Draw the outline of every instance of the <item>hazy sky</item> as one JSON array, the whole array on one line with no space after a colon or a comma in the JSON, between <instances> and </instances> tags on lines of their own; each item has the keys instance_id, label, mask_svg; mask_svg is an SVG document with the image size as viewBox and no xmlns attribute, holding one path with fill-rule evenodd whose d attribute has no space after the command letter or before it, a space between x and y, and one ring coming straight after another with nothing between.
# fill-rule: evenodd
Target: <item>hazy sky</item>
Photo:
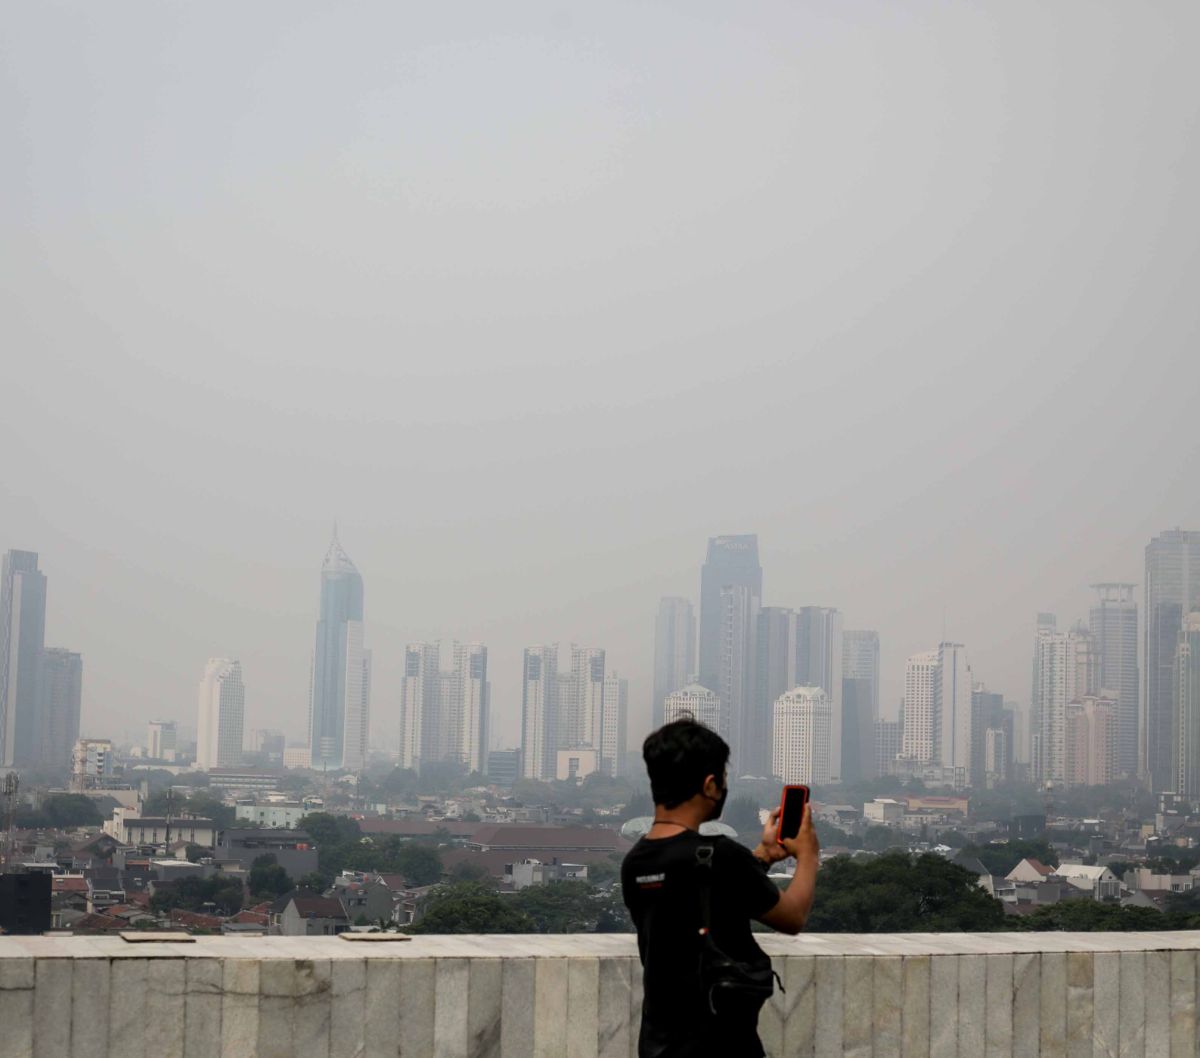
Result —
<instances>
[{"instance_id":1,"label":"hazy sky","mask_svg":"<svg viewBox=\"0 0 1200 1058\"><path fill-rule=\"evenodd\" d=\"M0 46L0 546L37 550L49 579L48 642L84 652L84 734L136 735L152 715L195 722L196 685L209 655L239 656L246 672L248 723L303 735L320 566L333 520L364 577L376 730L394 736L403 643L434 636L488 643L498 730L507 744L518 738L521 647L552 640L600 645L630 682L636 736L649 709L654 611L660 594L697 595L707 536L758 531L768 605L838 605L848 626L881 631L886 709L900 698L904 657L947 636L966 643L978 679L1025 702L1035 611L1085 617L1094 579L1142 580L1142 547L1163 527L1200 527L1200 127L1199 6L1193 3L885 3L321 4L8 3Z\"/></svg>"}]
</instances>

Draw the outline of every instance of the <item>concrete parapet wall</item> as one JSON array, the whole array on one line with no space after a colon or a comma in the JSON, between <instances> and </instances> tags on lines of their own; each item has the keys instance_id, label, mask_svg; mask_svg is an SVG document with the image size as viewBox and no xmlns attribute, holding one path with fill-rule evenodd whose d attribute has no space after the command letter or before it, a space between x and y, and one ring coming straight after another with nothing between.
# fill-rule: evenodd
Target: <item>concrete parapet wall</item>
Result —
<instances>
[{"instance_id":1,"label":"concrete parapet wall","mask_svg":"<svg viewBox=\"0 0 1200 1058\"><path fill-rule=\"evenodd\" d=\"M635 1055L641 989L634 938L623 935L417 937L406 943L354 943L335 938L197 938L194 943L130 944L118 938L0 937L0 1058L109 1058L181 1056L476 1058L630 1058ZM762 939L787 989L764 1008L759 1031L771 1056L960 1056L964 1058L1198 1055L1199 933L766 936Z\"/></svg>"}]
</instances>

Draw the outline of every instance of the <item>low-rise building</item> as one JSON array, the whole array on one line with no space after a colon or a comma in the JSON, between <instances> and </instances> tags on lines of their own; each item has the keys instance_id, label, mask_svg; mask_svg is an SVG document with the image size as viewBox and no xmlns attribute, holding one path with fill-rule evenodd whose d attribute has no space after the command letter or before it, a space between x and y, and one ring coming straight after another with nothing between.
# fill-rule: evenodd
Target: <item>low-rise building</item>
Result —
<instances>
[{"instance_id":1,"label":"low-rise building","mask_svg":"<svg viewBox=\"0 0 1200 1058\"><path fill-rule=\"evenodd\" d=\"M506 873L510 876L513 890L518 891L528 887L548 884L561 881L586 881L588 876L588 868L586 864L577 864L561 863L556 860L547 863L534 859L525 859L506 866Z\"/></svg>"},{"instance_id":2,"label":"low-rise building","mask_svg":"<svg viewBox=\"0 0 1200 1058\"><path fill-rule=\"evenodd\" d=\"M898 825L902 822L905 812L905 803L891 798L877 798L872 801L863 805L863 818L865 822L891 826Z\"/></svg>"},{"instance_id":3,"label":"low-rise building","mask_svg":"<svg viewBox=\"0 0 1200 1058\"><path fill-rule=\"evenodd\" d=\"M277 802L273 801L244 800L238 802L235 807L235 815L237 819L250 822L259 828L278 829L295 829L308 810L302 803L294 801Z\"/></svg>"},{"instance_id":4,"label":"low-rise building","mask_svg":"<svg viewBox=\"0 0 1200 1058\"><path fill-rule=\"evenodd\" d=\"M332 897L317 896L303 891L298 891L284 895L272 905L270 933L278 935L291 936L321 936L336 935L346 931L350 925L345 910L340 901Z\"/></svg>"},{"instance_id":5,"label":"low-rise building","mask_svg":"<svg viewBox=\"0 0 1200 1058\"><path fill-rule=\"evenodd\" d=\"M1098 901L1119 899L1121 892L1121 883L1108 867L1075 863L1061 863L1054 871L1054 876L1065 881L1077 889L1091 894L1092 898Z\"/></svg>"},{"instance_id":6,"label":"low-rise building","mask_svg":"<svg viewBox=\"0 0 1200 1058\"><path fill-rule=\"evenodd\" d=\"M232 828L221 834L215 852L215 857L219 860L235 861L248 869L258 857L269 853L275 856L277 864L282 867L294 881L317 869L318 857L316 848L308 834L302 831L254 828L240 829Z\"/></svg>"}]
</instances>

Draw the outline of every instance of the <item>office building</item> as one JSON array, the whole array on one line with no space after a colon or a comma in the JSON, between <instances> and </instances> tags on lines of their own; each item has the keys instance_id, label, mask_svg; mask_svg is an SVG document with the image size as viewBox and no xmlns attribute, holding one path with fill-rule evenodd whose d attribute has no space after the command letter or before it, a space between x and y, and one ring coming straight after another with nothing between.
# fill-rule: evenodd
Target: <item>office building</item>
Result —
<instances>
[{"instance_id":1,"label":"office building","mask_svg":"<svg viewBox=\"0 0 1200 1058\"><path fill-rule=\"evenodd\" d=\"M1142 768L1144 777L1154 791L1170 790L1174 785L1178 774L1177 689L1177 655L1180 633L1187 615L1200 609L1200 531L1187 531L1177 529L1162 533L1147 545L1145 554L1144 669L1142 676Z\"/></svg>"},{"instance_id":2,"label":"office building","mask_svg":"<svg viewBox=\"0 0 1200 1058\"><path fill-rule=\"evenodd\" d=\"M712 691L698 684L690 684L668 695L664 702L664 724L683 719L693 719L725 737L726 724L719 696Z\"/></svg>"},{"instance_id":3,"label":"office building","mask_svg":"<svg viewBox=\"0 0 1200 1058\"><path fill-rule=\"evenodd\" d=\"M696 633L694 607L688 599L676 597L663 597L660 602L655 625L655 661L651 725L656 728L663 723L663 704L667 695L691 682L696 672Z\"/></svg>"},{"instance_id":4,"label":"office building","mask_svg":"<svg viewBox=\"0 0 1200 1058\"><path fill-rule=\"evenodd\" d=\"M762 604L762 572L758 557L757 536L753 534L717 536L709 539L706 560L702 568L698 654L699 684L711 688L719 687L722 660L725 655L723 644L723 630L725 622L725 604L722 599L723 590L730 587L745 589L756 610Z\"/></svg>"},{"instance_id":5,"label":"office building","mask_svg":"<svg viewBox=\"0 0 1200 1058\"><path fill-rule=\"evenodd\" d=\"M983 733L983 757L982 768L983 782L989 789L1005 781L1012 769L1008 731L1002 727L987 727Z\"/></svg>"},{"instance_id":6,"label":"office building","mask_svg":"<svg viewBox=\"0 0 1200 1058\"><path fill-rule=\"evenodd\" d=\"M901 755L903 721L880 719L875 722L874 744L875 752L875 773L878 777L893 774L896 760Z\"/></svg>"},{"instance_id":7,"label":"office building","mask_svg":"<svg viewBox=\"0 0 1200 1058\"><path fill-rule=\"evenodd\" d=\"M1099 687L1116 699L1117 749L1117 775L1132 778L1138 774L1139 705L1140 683L1138 660L1139 629L1137 604L1134 598L1135 585L1127 583L1099 583L1091 586L1098 592L1098 600L1090 609L1089 628L1096 641L1099 669Z\"/></svg>"},{"instance_id":8,"label":"office building","mask_svg":"<svg viewBox=\"0 0 1200 1058\"><path fill-rule=\"evenodd\" d=\"M991 787L1010 780L1012 776L1012 755L1016 734L1014 710L1006 706L1002 693L988 691L985 685L977 683L972 692L972 735L971 780L973 785Z\"/></svg>"},{"instance_id":9,"label":"office building","mask_svg":"<svg viewBox=\"0 0 1200 1058\"><path fill-rule=\"evenodd\" d=\"M1178 718L1176 724L1179 734L1177 757L1178 763L1175 789L1185 798L1191 801L1200 800L1200 612L1192 612L1185 618L1179 634L1176 655L1177 674L1176 678Z\"/></svg>"},{"instance_id":10,"label":"office building","mask_svg":"<svg viewBox=\"0 0 1200 1058\"><path fill-rule=\"evenodd\" d=\"M112 740L81 738L74 743L72 754L72 787L76 792L92 788L113 777L115 757Z\"/></svg>"},{"instance_id":11,"label":"office building","mask_svg":"<svg viewBox=\"0 0 1200 1058\"><path fill-rule=\"evenodd\" d=\"M1065 783L1069 786L1107 785L1116 779L1119 744L1119 704L1115 699L1086 695L1066 705L1066 758Z\"/></svg>"},{"instance_id":12,"label":"office building","mask_svg":"<svg viewBox=\"0 0 1200 1058\"><path fill-rule=\"evenodd\" d=\"M245 693L240 662L234 659L214 658L208 661L199 689L196 769L202 771L220 767L236 767L241 764L244 734Z\"/></svg>"},{"instance_id":13,"label":"office building","mask_svg":"<svg viewBox=\"0 0 1200 1058\"><path fill-rule=\"evenodd\" d=\"M256 729L252 734L251 744L254 752L260 759L263 764L273 767L282 767L286 744L286 739L283 732L271 729Z\"/></svg>"},{"instance_id":14,"label":"office building","mask_svg":"<svg viewBox=\"0 0 1200 1058\"><path fill-rule=\"evenodd\" d=\"M408 643L405 652L405 665L401 688L399 765L403 768L419 771L422 758L429 745L437 746L441 740L437 731L439 698L441 690L440 645L434 642Z\"/></svg>"},{"instance_id":15,"label":"office building","mask_svg":"<svg viewBox=\"0 0 1200 1058\"><path fill-rule=\"evenodd\" d=\"M1042 762L1040 697L1041 693L1040 650L1038 644L1042 633L1052 633L1057 631L1057 618L1053 613L1039 612L1036 619L1034 647L1032 688L1027 719L1029 727L1028 750L1029 750L1030 778L1040 782Z\"/></svg>"},{"instance_id":16,"label":"office building","mask_svg":"<svg viewBox=\"0 0 1200 1058\"><path fill-rule=\"evenodd\" d=\"M841 778L843 782L855 782L875 777L878 773L874 738L878 716L879 670L879 640L877 631L849 630L842 633L842 666L841 699L842 729Z\"/></svg>"},{"instance_id":17,"label":"office building","mask_svg":"<svg viewBox=\"0 0 1200 1058\"><path fill-rule=\"evenodd\" d=\"M727 734L723 733L730 743L732 759L730 769L732 775L752 774L752 767L758 760L757 739L761 737L754 725L755 666L757 661L756 640L759 600L746 586L727 585L720 590L721 618L720 655L717 676L717 693L721 703Z\"/></svg>"},{"instance_id":18,"label":"office building","mask_svg":"<svg viewBox=\"0 0 1200 1058\"><path fill-rule=\"evenodd\" d=\"M461 644L456 642L453 647L453 666L449 675L452 688L452 703L450 745L447 758L461 765L469 772L484 772L489 734L488 667L488 653L485 645L478 643Z\"/></svg>"},{"instance_id":19,"label":"office building","mask_svg":"<svg viewBox=\"0 0 1200 1058\"><path fill-rule=\"evenodd\" d=\"M9 550L0 564L0 767L38 765L41 749L38 717L39 703L39 680L44 642L46 598L46 578L38 569L38 555L33 552Z\"/></svg>"},{"instance_id":20,"label":"office building","mask_svg":"<svg viewBox=\"0 0 1200 1058\"><path fill-rule=\"evenodd\" d=\"M490 783L502 787L512 787L521 776L521 751L517 749L509 750L493 750L488 753L487 760L487 775Z\"/></svg>"},{"instance_id":21,"label":"office building","mask_svg":"<svg viewBox=\"0 0 1200 1058\"><path fill-rule=\"evenodd\" d=\"M602 736L600 748L600 769L605 775L616 776L622 773L627 739L628 705L628 681L616 673L607 673L604 678L602 686Z\"/></svg>"},{"instance_id":22,"label":"office building","mask_svg":"<svg viewBox=\"0 0 1200 1058\"><path fill-rule=\"evenodd\" d=\"M818 686L824 689L830 710L831 752L830 770L832 782L841 779L844 719L842 697L843 655L843 622L841 613L836 608L808 606L797 609L797 650L796 679L799 686Z\"/></svg>"},{"instance_id":23,"label":"office building","mask_svg":"<svg viewBox=\"0 0 1200 1058\"><path fill-rule=\"evenodd\" d=\"M42 767L62 771L71 768L73 747L79 737L82 681L82 659L80 654L58 648L50 648L43 651L39 679L40 706L38 711L39 747L38 757Z\"/></svg>"},{"instance_id":24,"label":"office building","mask_svg":"<svg viewBox=\"0 0 1200 1058\"><path fill-rule=\"evenodd\" d=\"M938 759L944 769L953 768L957 774L960 768L963 774L962 785L972 784L972 695L974 684L965 649L962 644L943 642L939 647L938 675L935 684L934 709L940 731L940 748Z\"/></svg>"},{"instance_id":25,"label":"office building","mask_svg":"<svg viewBox=\"0 0 1200 1058\"><path fill-rule=\"evenodd\" d=\"M780 697L775 704L772 741L773 771L785 785L799 783L818 786L830 783L831 737L831 710L826 692L820 686L797 687Z\"/></svg>"},{"instance_id":26,"label":"office building","mask_svg":"<svg viewBox=\"0 0 1200 1058\"><path fill-rule=\"evenodd\" d=\"M774 723L774 706L779 697L797 686L797 648L798 618L794 610L778 607L763 607L758 612L755 647L757 655L753 709L748 725L745 768L747 774L766 776L773 774L773 760L770 741Z\"/></svg>"},{"instance_id":27,"label":"office building","mask_svg":"<svg viewBox=\"0 0 1200 1058\"><path fill-rule=\"evenodd\" d=\"M570 669L560 676L559 707L560 715L558 741L559 748L572 748L587 747L599 749L603 740L603 689L606 666L606 652L603 648L582 647L572 644L570 650Z\"/></svg>"},{"instance_id":28,"label":"office building","mask_svg":"<svg viewBox=\"0 0 1200 1058\"><path fill-rule=\"evenodd\" d=\"M522 690L522 776L529 779L548 780L554 777L557 769L559 676L557 671L558 655L557 644L525 648L524 652Z\"/></svg>"},{"instance_id":29,"label":"office building","mask_svg":"<svg viewBox=\"0 0 1200 1058\"><path fill-rule=\"evenodd\" d=\"M1034 714L1038 720L1037 743L1040 755L1037 765L1037 778L1044 784L1061 785L1067 783L1067 707L1069 703L1097 693L1099 663L1095 641L1086 627L1078 625L1066 633L1054 631L1043 625L1039 627L1035 647L1035 672L1039 680L1034 689Z\"/></svg>"},{"instance_id":30,"label":"office building","mask_svg":"<svg viewBox=\"0 0 1200 1058\"><path fill-rule=\"evenodd\" d=\"M177 723L173 720L153 720L148 723L146 748L148 759L173 762L176 757L178 736Z\"/></svg>"},{"instance_id":31,"label":"office building","mask_svg":"<svg viewBox=\"0 0 1200 1058\"><path fill-rule=\"evenodd\" d=\"M321 574L320 608L311 673L309 721L309 740L312 766L317 769L359 768L365 760L369 736L370 657L363 645L363 580L339 542L336 529L325 558Z\"/></svg>"}]
</instances>

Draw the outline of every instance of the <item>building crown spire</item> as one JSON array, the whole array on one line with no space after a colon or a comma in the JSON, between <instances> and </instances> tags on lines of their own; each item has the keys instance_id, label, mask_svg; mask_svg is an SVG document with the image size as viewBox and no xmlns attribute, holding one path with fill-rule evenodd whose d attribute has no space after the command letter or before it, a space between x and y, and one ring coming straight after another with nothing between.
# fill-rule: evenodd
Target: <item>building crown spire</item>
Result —
<instances>
[{"instance_id":1,"label":"building crown spire","mask_svg":"<svg viewBox=\"0 0 1200 1058\"><path fill-rule=\"evenodd\" d=\"M337 521L333 525L332 538L323 563L323 571L331 571L335 572L350 571L357 572L356 567L341 545L338 535Z\"/></svg>"}]
</instances>

